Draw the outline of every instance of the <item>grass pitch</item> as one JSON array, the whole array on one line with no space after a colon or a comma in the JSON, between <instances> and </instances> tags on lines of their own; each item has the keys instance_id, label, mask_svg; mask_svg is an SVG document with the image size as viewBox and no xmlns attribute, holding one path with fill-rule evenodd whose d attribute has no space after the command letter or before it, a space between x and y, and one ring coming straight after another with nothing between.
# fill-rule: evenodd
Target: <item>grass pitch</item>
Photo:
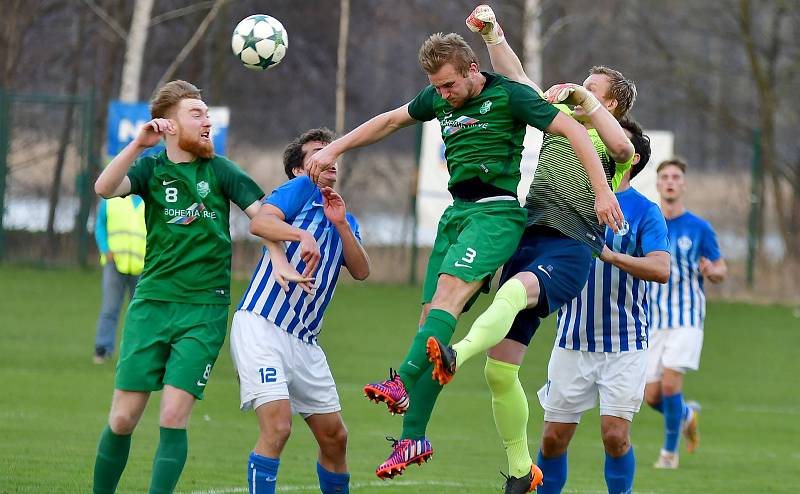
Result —
<instances>
[{"instance_id":1,"label":"grass pitch","mask_svg":"<svg viewBox=\"0 0 800 494\"><path fill-rule=\"evenodd\" d=\"M106 421L113 385L113 365L95 366L91 362L95 324L100 302L100 272L71 270L44 271L0 265L0 349L0 383L0 493L89 493L97 438ZM702 402L700 450L694 455L682 454L679 471L657 471L651 467L662 441L661 416L644 407L633 423L633 439L637 460L635 493L714 493L747 492L792 493L800 491L800 398L798 392L800 321L789 308L712 302L709 306L702 368L688 377L684 395ZM506 469L505 457L491 417L489 394L482 376L482 358L469 363L443 392L428 431L436 452L432 461L421 468L413 466L395 481L380 482L372 471L390 452L384 436L400 434L401 420L361 397L363 383L380 379L403 357L418 321L418 288L371 285L342 285L329 309L321 341L339 386L344 418L350 430L348 457L352 478L351 491L367 493L500 493L502 481L498 471ZM203 401L196 406L191 422L189 457L177 491L184 493L246 493L246 458L258 434L254 415L239 412L237 387L226 343ZM587 412L569 450L570 472L565 493L605 493L598 412ZM319 493L315 471L316 444L300 418L281 460L278 492ZM157 414L159 395L155 393L134 437L130 458L118 493L146 493L158 429ZM552 319L540 329L520 374L530 399L529 438L533 455L540 435L542 414L534 393L545 379L546 361L554 338ZM459 324L455 337L460 337L489 299L485 297ZM232 287L235 298L245 289L241 281Z\"/></svg>"}]
</instances>

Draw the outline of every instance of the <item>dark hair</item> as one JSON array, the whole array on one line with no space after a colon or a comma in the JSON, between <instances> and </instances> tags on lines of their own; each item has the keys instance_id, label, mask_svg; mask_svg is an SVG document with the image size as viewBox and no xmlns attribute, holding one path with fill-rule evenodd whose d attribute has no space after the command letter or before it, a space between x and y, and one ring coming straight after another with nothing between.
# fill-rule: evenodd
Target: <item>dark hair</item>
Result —
<instances>
[{"instance_id":1,"label":"dark hair","mask_svg":"<svg viewBox=\"0 0 800 494\"><path fill-rule=\"evenodd\" d=\"M687 165L685 161L677 157L673 157L673 158L663 161L658 165L657 169L657 173L661 173L662 169L668 166L675 166L680 169L682 173L686 174Z\"/></svg>"},{"instance_id":2,"label":"dark hair","mask_svg":"<svg viewBox=\"0 0 800 494\"><path fill-rule=\"evenodd\" d=\"M319 128L311 129L301 134L288 144L283 153L283 161L285 172L288 178L295 178L293 171L296 168L303 168L305 153L302 148L306 143L315 141L327 144L331 143L335 139L335 134L329 128Z\"/></svg>"},{"instance_id":3,"label":"dark hair","mask_svg":"<svg viewBox=\"0 0 800 494\"><path fill-rule=\"evenodd\" d=\"M651 149L650 140L648 136L644 134L642 128L636 121L629 117L624 117L620 122L621 127L631 133L631 141L635 149L635 153L639 155L639 161L631 167L630 178L631 180L642 171L649 161L651 154Z\"/></svg>"},{"instance_id":4,"label":"dark hair","mask_svg":"<svg viewBox=\"0 0 800 494\"><path fill-rule=\"evenodd\" d=\"M590 75L597 74L606 76L609 80L609 96L617 101L617 106L614 110L613 114L618 119L624 118L632 108L636 99L637 94L637 90L634 82L624 77L622 73L616 70L603 66L595 66L590 69Z\"/></svg>"},{"instance_id":5,"label":"dark hair","mask_svg":"<svg viewBox=\"0 0 800 494\"><path fill-rule=\"evenodd\" d=\"M177 103L184 99L202 99L201 94L201 90L192 84L182 80L174 80L163 85L156 93L150 103L151 118L168 118L169 114Z\"/></svg>"},{"instance_id":6,"label":"dark hair","mask_svg":"<svg viewBox=\"0 0 800 494\"><path fill-rule=\"evenodd\" d=\"M466 76L472 63L479 65L479 61L473 50L461 36L455 33L444 34L439 32L431 35L422 45L418 54L418 59L421 67L426 74L436 74L445 64L450 63L461 76Z\"/></svg>"}]
</instances>

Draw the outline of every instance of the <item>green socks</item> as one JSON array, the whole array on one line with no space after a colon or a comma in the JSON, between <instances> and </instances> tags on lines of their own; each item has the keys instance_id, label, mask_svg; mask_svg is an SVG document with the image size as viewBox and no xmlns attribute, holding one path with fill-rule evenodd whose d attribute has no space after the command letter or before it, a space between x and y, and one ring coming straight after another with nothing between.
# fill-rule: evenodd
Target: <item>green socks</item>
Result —
<instances>
[{"instance_id":1,"label":"green socks","mask_svg":"<svg viewBox=\"0 0 800 494\"><path fill-rule=\"evenodd\" d=\"M465 362L474 356L485 351L499 343L504 339L512 325L517 314L527 306L527 292L522 282L512 278L502 285L497 292L491 305L476 319L467 335L463 339L452 346L457 353L456 358L456 369L460 368Z\"/></svg>"},{"instance_id":2,"label":"green socks","mask_svg":"<svg viewBox=\"0 0 800 494\"><path fill-rule=\"evenodd\" d=\"M187 457L188 442L186 429L172 429L160 427L160 440L153 464L153 470L149 494L168 494L173 492L180 476ZM131 435L117 435L107 426L101 434L95 464L93 494L110 494L114 493L127 461L131 442Z\"/></svg>"},{"instance_id":3,"label":"green socks","mask_svg":"<svg viewBox=\"0 0 800 494\"><path fill-rule=\"evenodd\" d=\"M186 429L174 429L161 427L159 445L153 463L153 469L149 494L169 494L173 492L177 483L187 458L188 442Z\"/></svg>"},{"instance_id":4,"label":"green socks","mask_svg":"<svg viewBox=\"0 0 800 494\"><path fill-rule=\"evenodd\" d=\"M110 494L115 491L126 464L130 450L131 438L131 434L123 435L118 435L114 433L108 424L101 434L98 446L94 470L93 494Z\"/></svg>"},{"instance_id":5,"label":"green socks","mask_svg":"<svg viewBox=\"0 0 800 494\"><path fill-rule=\"evenodd\" d=\"M401 439L410 439L415 440L425 437L426 429L431 417L438 395L444 387L432 378L433 365L428 365L427 370L417 382L409 391L411 405L407 411L403 416L403 427Z\"/></svg>"},{"instance_id":6,"label":"green socks","mask_svg":"<svg viewBox=\"0 0 800 494\"><path fill-rule=\"evenodd\" d=\"M526 396L518 377L518 373L520 366L492 359L487 357L485 368L485 376L492 395L492 406L496 427L504 446L509 464L509 475L516 477L522 477L529 473L533 462L528 450L526 431L529 411Z\"/></svg>"},{"instance_id":7,"label":"green socks","mask_svg":"<svg viewBox=\"0 0 800 494\"><path fill-rule=\"evenodd\" d=\"M452 337L457 321L453 315L441 309L431 309L424 324L417 333L407 354L397 372L407 390L411 390L430 365L426 351L427 339L431 336L436 336L440 341L448 343Z\"/></svg>"}]
</instances>

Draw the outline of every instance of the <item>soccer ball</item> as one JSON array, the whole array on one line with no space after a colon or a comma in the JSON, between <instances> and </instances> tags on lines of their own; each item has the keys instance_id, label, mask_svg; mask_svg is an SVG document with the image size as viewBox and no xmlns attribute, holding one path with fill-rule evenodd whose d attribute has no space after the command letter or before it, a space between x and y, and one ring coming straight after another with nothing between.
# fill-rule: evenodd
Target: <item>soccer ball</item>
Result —
<instances>
[{"instance_id":1,"label":"soccer ball","mask_svg":"<svg viewBox=\"0 0 800 494\"><path fill-rule=\"evenodd\" d=\"M247 68L255 70L266 70L276 65L284 58L288 45L288 35L284 27L277 19L265 14L256 14L243 19L235 28L232 37L231 45L233 53Z\"/></svg>"}]
</instances>

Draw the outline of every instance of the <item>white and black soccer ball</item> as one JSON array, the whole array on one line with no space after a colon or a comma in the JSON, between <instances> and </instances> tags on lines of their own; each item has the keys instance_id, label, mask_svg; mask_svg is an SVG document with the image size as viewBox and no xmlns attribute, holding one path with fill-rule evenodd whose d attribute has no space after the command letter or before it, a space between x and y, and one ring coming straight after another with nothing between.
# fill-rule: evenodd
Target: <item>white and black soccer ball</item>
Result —
<instances>
[{"instance_id":1,"label":"white and black soccer ball","mask_svg":"<svg viewBox=\"0 0 800 494\"><path fill-rule=\"evenodd\" d=\"M235 28L232 37L231 45L233 53L242 63L245 67L255 70L266 70L278 64L285 56L288 45L288 35L284 27L277 19L265 14L256 14L243 19Z\"/></svg>"}]
</instances>

